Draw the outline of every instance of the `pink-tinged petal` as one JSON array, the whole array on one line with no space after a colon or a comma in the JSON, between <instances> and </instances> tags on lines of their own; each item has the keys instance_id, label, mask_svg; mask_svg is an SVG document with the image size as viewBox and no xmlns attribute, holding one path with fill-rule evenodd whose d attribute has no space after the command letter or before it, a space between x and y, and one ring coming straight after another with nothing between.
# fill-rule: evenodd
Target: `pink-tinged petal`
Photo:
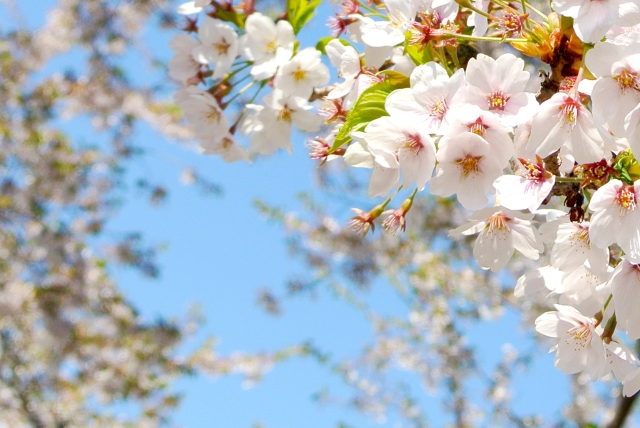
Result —
<instances>
[{"instance_id":1,"label":"pink-tinged petal","mask_svg":"<svg viewBox=\"0 0 640 428\"><path fill-rule=\"evenodd\" d=\"M501 83L501 70L496 60L484 54L478 54L478 56L469 60L466 71L466 77L467 83L480 89L485 95L493 92L499 88Z\"/></svg>"},{"instance_id":2,"label":"pink-tinged petal","mask_svg":"<svg viewBox=\"0 0 640 428\"><path fill-rule=\"evenodd\" d=\"M487 190L480 181L469 177L469 178L463 180L464 182L457 190L457 199L464 208L471 210L476 210L484 208L488 203Z\"/></svg>"},{"instance_id":3,"label":"pink-tinged petal","mask_svg":"<svg viewBox=\"0 0 640 428\"><path fill-rule=\"evenodd\" d=\"M608 374L611 368L607 363L606 354L604 347L603 342L594 330L591 327L592 335L591 345L587 351L587 357L585 370L589 375L592 381L596 381L600 379L605 375Z\"/></svg>"},{"instance_id":4,"label":"pink-tinged petal","mask_svg":"<svg viewBox=\"0 0 640 428\"><path fill-rule=\"evenodd\" d=\"M438 162L454 162L459 159L463 158L469 154L478 157L484 157L489 155L490 151L490 146L485 140L477 135L470 132L465 132L454 138L445 137L440 140L439 148L437 155Z\"/></svg>"},{"instance_id":5,"label":"pink-tinged petal","mask_svg":"<svg viewBox=\"0 0 640 428\"><path fill-rule=\"evenodd\" d=\"M592 215L591 222L592 226L590 229L590 237L592 244L593 244L600 248L605 248L614 243L615 241L615 236L611 232L616 225L617 220L612 213L602 210Z\"/></svg>"},{"instance_id":6,"label":"pink-tinged petal","mask_svg":"<svg viewBox=\"0 0 640 428\"><path fill-rule=\"evenodd\" d=\"M397 28L392 27L388 21L374 21L362 25L362 41L368 45L375 47L381 47L394 46L404 41L404 34Z\"/></svg>"},{"instance_id":7,"label":"pink-tinged petal","mask_svg":"<svg viewBox=\"0 0 640 428\"><path fill-rule=\"evenodd\" d=\"M535 98L535 94L521 92L511 96L505 107L504 111L494 110L492 112L497 115L501 123L507 126L514 127L526 122L536 115L539 109L539 105Z\"/></svg>"},{"instance_id":8,"label":"pink-tinged petal","mask_svg":"<svg viewBox=\"0 0 640 428\"><path fill-rule=\"evenodd\" d=\"M520 92L524 92L530 76L530 72L524 71L524 60L511 54L504 54L495 60L501 72L500 89L506 93L511 94L515 94Z\"/></svg>"},{"instance_id":9,"label":"pink-tinged petal","mask_svg":"<svg viewBox=\"0 0 640 428\"><path fill-rule=\"evenodd\" d=\"M418 190L423 190L427 181L431 178L435 165L435 148L432 142L422 137L423 148L416 153L414 148L407 147L399 150L398 156L400 165L403 175L403 183L406 188L415 182Z\"/></svg>"},{"instance_id":10,"label":"pink-tinged petal","mask_svg":"<svg viewBox=\"0 0 640 428\"><path fill-rule=\"evenodd\" d=\"M385 168L375 161L368 190L369 197L386 196L399 180L399 170L394 168Z\"/></svg>"},{"instance_id":11,"label":"pink-tinged petal","mask_svg":"<svg viewBox=\"0 0 640 428\"><path fill-rule=\"evenodd\" d=\"M475 243L473 251L474 257L482 268L489 269L494 272L498 271L506 265L514 253L514 248L511 233L507 230L492 230L489 228L480 233Z\"/></svg>"},{"instance_id":12,"label":"pink-tinged petal","mask_svg":"<svg viewBox=\"0 0 640 428\"><path fill-rule=\"evenodd\" d=\"M581 7L587 0L552 0L552 6L553 10L565 16L574 18L578 16L579 11Z\"/></svg>"},{"instance_id":13,"label":"pink-tinged petal","mask_svg":"<svg viewBox=\"0 0 640 428\"><path fill-rule=\"evenodd\" d=\"M385 102L385 109L392 117L401 118L416 124L422 123L428 120L428 111L424 106L417 102L411 89L407 88L393 91L387 98Z\"/></svg>"},{"instance_id":14,"label":"pink-tinged petal","mask_svg":"<svg viewBox=\"0 0 640 428\"><path fill-rule=\"evenodd\" d=\"M557 338L562 333L563 333L568 326L566 321L562 320L558 311L550 311L544 313L538 317L535 321L535 328L537 332L545 336Z\"/></svg>"},{"instance_id":15,"label":"pink-tinged petal","mask_svg":"<svg viewBox=\"0 0 640 428\"><path fill-rule=\"evenodd\" d=\"M429 182L429 192L433 195L445 197L448 197L456 193L457 189L460 187L461 177L457 168L445 168L442 166L438 166L436 173L436 177L432 178Z\"/></svg>"},{"instance_id":16,"label":"pink-tinged petal","mask_svg":"<svg viewBox=\"0 0 640 428\"><path fill-rule=\"evenodd\" d=\"M559 149L568 138L571 132L570 126L564 126L563 122L549 114L543 114L542 110L533 120L530 137L525 148L527 152L533 152L544 158Z\"/></svg>"},{"instance_id":17,"label":"pink-tinged petal","mask_svg":"<svg viewBox=\"0 0 640 428\"><path fill-rule=\"evenodd\" d=\"M619 382L623 382L634 370L634 368L638 366L638 361L633 352L626 345L613 341L608 344L604 343L607 355L607 360L611 366L614 375Z\"/></svg>"},{"instance_id":18,"label":"pink-tinged petal","mask_svg":"<svg viewBox=\"0 0 640 428\"><path fill-rule=\"evenodd\" d=\"M536 228L532 226L530 222L526 222L518 219L512 219L510 223L511 233L513 237L513 244L515 248L526 257L535 260L539 259L539 253L544 250L542 241Z\"/></svg>"},{"instance_id":19,"label":"pink-tinged petal","mask_svg":"<svg viewBox=\"0 0 640 428\"><path fill-rule=\"evenodd\" d=\"M597 190L593 195L589 203L589 211L595 211L604 210L611 207L614 200L619 190L623 185L621 181L617 179L613 179Z\"/></svg>"},{"instance_id":20,"label":"pink-tinged petal","mask_svg":"<svg viewBox=\"0 0 640 428\"><path fill-rule=\"evenodd\" d=\"M517 281L514 291L514 296L518 298L541 292L547 293L556 289L560 285L562 278L562 272L550 266L545 266L529 272L521 276Z\"/></svg>"},{"instance_id":21,"label":"pink-tinged petal","mask_svg":"<svg viewBox=\"0 0 640 428\"><path fill-rule=\"evenodd\" d=\"M585 62L590 72L597 77L611 76L612 68L613 64L618 61L621 56L624 46L620 46L612 43L597 43L593 48L587 52Z\"/></svg>"},{"instance_id":22,"label":"pink-tinged petal","mask_svg":"<svg viewBox=\"0 0 640 428\"><path fill-rule=\"evenodd\" d=\"M315 112L299 110L292 112L291 117L294 125L299 129L303 131L310 132L314 132L319 130L322 124L322 117L318 116Z\"/></svg>"},{"instance_id":23,"label":"pink-tinged petal","mask_svg":"<svg viewBox=\"0 0 640 428\"><path fill-rule=\"evenodd\" d=\"M623 382L623 395L626 397L630 397L636 394L640 389L640 368L637 368L626 377Z\"/></svg>"},{"instance_id":24,"label":"pink-tinged petal","mask_svg":"<svg viewBox=\"0 0 640 428\"><path fill-rule=\"evenodd\" d=\"M640 338L640 311L637 310L640 305L640 270L638 270L637 265L632 265L626 258L616 269L610 281L611 285L611 290L616 311L616 315L620 328L627 331L627 335L630 339L635 340Z\"/></svg>"},{"instance_id":25,"label":"pink-tinged petal","mask_svg":"<svg viewBox=\"0 0 640 428\"><path fill-rule=\"evenodd\" d=\"M411 89L419 83L430 85L435 82L439 82L443 84L449 82L449 76L445 69L440 65L434 62L429 62L429 63L416 67L413 71L410 77L410 83Z\"/></svg>"},{"instance_id":26,"label":"pink-tinged petal","mask_svg":"<svg viewBox=\"0 0 640 428\"><path fill-rule=\"evenodd\" d=\"M618 1L612 0L587 1L580 9L578 16L574 21L574 29L578 37L583 41L589 43L595 43L599 41L604 37L606 33L613 25L618 15Z\"/></svg>"},{"instance_id":27,"label":"pink-tinged petal","mask_svg":"<svg viewBox=\"0 0 640 428\"><path fill-rule=\"evenodd\" d=\"M577 118L577 123L571 135L571 152L575 159L580 164L584 164L599 161L605 157L604 146L604 141L601 135L598 131L589 111L585 108L581 108Z\"/></svg>"},{"instance_id":28,"label":"pink-tinged petal","mask_svg":"<svg viewBox=\"0 0 640 428\"><path fill-rule=\"evenodd\" d=\"M592 108L594 120L598 123L607 123L614 135L621 137L625 135L624 124L624 119L640 102L640 93L637 91L622 91L617 81L610 77L604 77L598 81L595 85L591 96L593 108ZM615 103L610 102L612 98L615 98Z\"/></svg>"}]
</instances>

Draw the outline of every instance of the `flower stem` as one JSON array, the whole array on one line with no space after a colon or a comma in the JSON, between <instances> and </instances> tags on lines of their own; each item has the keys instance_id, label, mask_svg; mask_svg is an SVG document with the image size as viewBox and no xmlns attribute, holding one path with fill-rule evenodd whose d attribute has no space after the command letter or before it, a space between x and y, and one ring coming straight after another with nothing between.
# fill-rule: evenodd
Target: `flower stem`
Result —
<instances>
[{"instance_id":1,"label":"flower stem","mask_svg":"<svg viewBox=\"0 0 640 428\"><path fill-rule=\"evenodd\" d=\"M556 176L555 180L556 182L575 183L580 183L584 180L582 178L574 177L562 177Z\"/></svg>"},{"instance_id":2,"label":"flower stem","mask_svg":"<svg viewBox=\"0 0 640 428\"><path fill-rule=\"evenodd\" d=\"M389 17L378 12L374 9L367 5L361 2L359 2L360 7L361 7L369 12L374 16L380 17L385 19L389 21Z\"/></svg>"},{"instance_id":3,"label":"flower stem","mask_svg":"<svg viewBox=\"0 0 640 428\"><path fill-rule=\"evenodd\" d=\"M524 38L506 38L496 37L474 36L469 35L454 33L450 33L445 35L445 37L456 38L466 40L495 42L506 43L520 42L521 43L528 42L528 39Z\"/></svg>"},{"instance_id":4,"label":"flower stem","mask_svg":"<svg viewBox=\"0 0 640 428\"><path fill-rule=\"evenodd\" d=\"M526 4L529 10L530 10L542 18L546 21L548 20L548 16L534 7L529 3L524 0L522 0L523 6L523 10L524 8L525 3Z\"/></svg>"}]
</instances>

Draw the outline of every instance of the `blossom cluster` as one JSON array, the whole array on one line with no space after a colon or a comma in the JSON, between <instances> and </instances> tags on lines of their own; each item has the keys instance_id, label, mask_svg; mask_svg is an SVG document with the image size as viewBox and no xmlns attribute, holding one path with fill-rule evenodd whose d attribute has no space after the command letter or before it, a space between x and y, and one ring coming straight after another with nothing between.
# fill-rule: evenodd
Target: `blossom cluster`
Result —
<instances>
[{"instance_id":1,"label":"blossom cluster","mask_svg":"<svg viewBox=\"0 0 640 428\"><path fill-rule=\"evenodd\" d=\"M190 18L186 29L199 37L178 34L170 44L176 55L170 63L170 76L184 85L175 98L200 140L205 153L219 154L227 161L246 159L282 148L291 150L291 123L304 132L319 132L324 117L323 136L309 142L310 157L326 162L341 158L348 166L371 169L368 194L386 200L369 211L356 209L350 225L366 234L385 213L384 228L393 233L406 227L406 215L419 191L442 197L453 197L471 213L467 223L450 232L451 237L477 234L473 252L479 267L496 272L505 267L517 250L523 257L541 261L541 267L520 277L513 293L523 298L543 291L556 308L539 316L534 325L539 333L556 339L556 366L565 373L585 372L595 381L613 372L628 397L640 390L640 362L624 342L640 339L640 191L640 166L634 155L640 152L640 7L639 1L552 1L549 14L524 1L517 7L505 1L421 0L343 1L339 10L328 22L333 36L321 40L316 47L300 48L295 36L313 12L315 2L291 1L277 22L255 10L251 1L239 5L198 0L181 5L181 14L204 13L199 23ZM255 85L257 89L232 122L225 111L232 101ZM538 78L518 53L550 66ZM397 210L386 209L402 188L414 190ZM330 73L321 56L336 69L338 80L329 86ZM236 143L235 133L248 135L248 150ZM496 43L486 54L477 51L478 42ZM540 208L553 202L557 196L567 209ZM319 115L311 103L323 97ZM269 87L271 91L256 104L257 95ZM238 90L239 82L250 81Z\"/></svg>"}]
</instances>

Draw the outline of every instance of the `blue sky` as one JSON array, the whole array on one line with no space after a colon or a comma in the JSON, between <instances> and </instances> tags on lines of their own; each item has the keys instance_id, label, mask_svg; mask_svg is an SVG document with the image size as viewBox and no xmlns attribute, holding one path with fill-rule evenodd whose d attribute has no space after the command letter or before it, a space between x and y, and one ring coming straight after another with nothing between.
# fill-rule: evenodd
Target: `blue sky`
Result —
<instances>
[{"instance_id":1,"label":"blue sky","mask_svg":"<svg viewBox=\"0 0 640 428\"><path fill-rule=\"evenodd\" d=\"M140 231L150 243L167 245L158 260L161 267L160 280L148 280L129 270L119 270L114 273L122 289L145 318L182 317L192 304L199 304L207 322L186 347L192 348L211 335L219 339L219 353L271 351L310 340L336 359L354 357L372 336L370 324L361 315L326 291L321 291L316 299L301 298L285 302L284 314L278 318L268 315L255 304L257 290L265 286L282 290L288 277L306 268L288 255L283 232L278 225L265 220L252 205L256 197L292 211L301 210L295 196L314 187L314 163L307 158L303 136L294 139L294 154L279 153L251 164L227 164L216 157L204 157L161 138L150 129L142 128L136 137L147 153L142 162L131 166L128 174L132 179L142 176L167 187L170 197L161 207L153 208L133 191L126 193L125 203L109 228L115 231ZM202 376L180 380L174 387L185 394L183 404L174 416L175 425L185 427L247 428L258 422L268 427L329 427L343 421L350 427L373 427L375 422L341 406L321 406L311 400L312 395L325 387L339 395L348 395L348 391L337 377L310 359L297 359L277 365L260 384L249 390L242 388L240 376L213 379ZM541 351L531 371L517 375L515 407L523 412L539 409L548 416L559 417L558 402L568 394L568 384L553 367L553 357ZM500 356L500 347L505 341L520 346L529 346L530 332L519 331L520 315L507 312L500 320L469 326L469 340L486 357L480 362L489 371ZM183 186L178 179L185 166L193 166L210 180L222 186L225 195L203 197L196 189ZM403 311L403 307L389 287L381 283L375 286L367 300L385 312ZM413 380L412 385L426 407L433 427L451 421L443 416L439 398L432 397ZM317 19L312 22L302 46L314 45L308 40L326 35L324 23L331 6L323 2ZM167 60L171 54L166 44L169 36L148 28L144 38ZM29 15L28 21L33 27L42 24L45 8L54 1L29 0L20 3L25 10L38 4L39 14ZM64 125L72 135L87 136L93 135L86 120L78 119ZM43 72L68 66L73 59L57 63ZM396 427L393 414L383 426ZM130 58L130 66L136 68L135 58Z\"/></svg>"}]
</instances>

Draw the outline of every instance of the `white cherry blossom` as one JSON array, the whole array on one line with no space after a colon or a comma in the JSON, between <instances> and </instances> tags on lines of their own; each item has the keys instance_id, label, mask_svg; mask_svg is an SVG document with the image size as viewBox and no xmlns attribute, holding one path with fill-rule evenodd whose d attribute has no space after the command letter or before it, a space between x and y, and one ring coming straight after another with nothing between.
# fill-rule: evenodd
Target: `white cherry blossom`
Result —
<instances>
[{"instance_id":1,"label":"white cherry blossom","mask_svg":"<svg viewBox=\"0 0 640 428\"><path fill-rule=\"evenodd\" d=\"M389 19L388 21L364 21L361 26L362 36L363 43L375 47L391 47L403 42L405 32L409 30L413 22L418 11L416 6L416 2L412 0L382 0L387 10Z\"/></svg>"},{"instance_id":2,"label":"white cherry blossom","mask_svg":"<svg viewBox=\"0 0 640 428\"><path fill-rule=\"evenodd\" d=\"M215 141L220 139L227 134L229 124L224 112L220 107L217 101L211 94L196 86L189 86L176 93L175 98L175 102L182 110L187 120L193 127L197 136L203 139Z\"/></svg>"},{"instance_id":3,"label":"white cherry blossom","mask_svg":"<svg viewBox=\"0 0 640 428\"><path fill-rule=\"evenodd\" d=\"M589 262L590 269L595 272L606 272L608 267L609 259L609 251L607 247L601 248L591 244L590 233L590 223L584 220L582 223L572 222L558 223L556 236L551 253L551 262L554 267L565 272L570 272L584 265L585 261Z\"/></svg>"},{"instance_id":4,"label":"white cherry blossom","mask_svg":"<svg viewBox=\"0 0 640 428\"><path fill-rule=\"evenodd\" d=\"M640 208L636 206L640 197L640 181L635 182L634 185L628 185L617 179L613 179L596 191L593 195L589 205L589 210L593 211L589 232L592 243L601 248L605 248L616 243L622 248L628 258L635 263L640 263Z\"/></svg>"},{"instance_id":5,"label":"white cherry blossom","mask_svg":"<svg viewBox=\"0 0 640 428\"><path fill-rule=\"evenodd\" d=\"M480 267L497 272L507 264L516 249L526 257L535 260L539 259L539 255L543 250L543 244L537 229L530 223L534 216L513 211L500 207L491 207L479 210L469 217L469 222L449 232L450 236L479 234L474 245L473 254Z\"/></svg>"},{"instance_id":6,"label":"white cherry blossom","mask_svg":"<svg viewBox=\"0 0 640 428\"><path fill-rule=\"evenodd\" d=\"M625 379L627 379L640 363L632 350L622 343L613 340L608 343L604 342L606 353L607 362L611 367L613 373L618 381L624 383Z\"/></svg>"},{"instance_id":7,"label":"white cherry blossom","mask_svg":"<svg viewBox=\"0 0 640 428\"><path fill-rule=\"evenodd\" d=\"M445 135L449 137L454 137L464 132L471 132L481 137L489 143L491 156L495 158L499 162L502 167L507 167L514 154L514 143L510 135L514 130L510 127L502 125L493 114L478 107L473 105L455 105L447 117L449 124Z\"/></svg>"},{"instance_id":8,"label":"white cherry blossom","mask_svg":"<svg viewBox=\"0 0 640 428\"><path fill-rule=\"evenodd\" d=\"M565 272L559 285L555 289L553 292L560 295L559 303L571 306L583 313L595 313L600 311L609 296L608 287L602 286L610 279L613 269L597 273L592 272L589 268L588 264L583 264L574 270Z\"/></svg>"},{"instance_id":9,"label":"white cherry blossom","mask_svg":"<svg viewBox=\"0 0 640 428\"><path fill-rule=\"evenodd\" d=\"M327 55L332 63L338 70L340 77L344 78L343 82L336 84L336 86L327 96L328 99L334 99L342 97L348 94L352 89L356 81L362 70L360 58L356 50L352 47L343 45L339 40L335 39L330 41L325 48Z\"/></svg>"},{"instance_id":10,"label":"white cherry blossom","mask_svg":"<svg viewBox=\"0 0 640 428\"><path fill-rule=\"evenodd\" d=\"M614 301L618 329L619 328L626 331L628 337L633 340L640 339L640 306L640 265L631 263L632 262L625 257L615 269L610 280L611 293Z\"/></svg>"},{"instance_id":11,"label":"white cherry blossom","mask_svg":"<svg viewBox=\"0 0 640 428\"><path fill-rule=\"evenodd\" d=\"M364 56L366 65L378 68L383 64L393 48L390 46L373 46L366 43L362 37L362 28L366 26L370 25L374 22L371 18L363 16L359 14L353 14L348 16L355 21L347 26L349 37L353 42L364 44Z\"/></svg>"},{"instance_id":12,"label":"white cherry blossom","mask_svg":"<svg viewBox=\"0 0 640 428\"><path fill-rule=\"evenodd\" d=\"M364 136L370 151L376 156L380 151L392 154L397 157L399 166L403 176L403 186L408 187L415 182L418 189L422 190L431 177L435 164L436 156L434 143L430 136L422 131L412 123L387 116L374 120L366 126Z\"/></svg>"},{"instance_id":13,"label":"white cherry blossom","mask_svg":"<svg viewBox=\"0 0 640 428\"><path fill-rule=\"evenodd\" d=\"M322 118L312 111L312 107L305 98L286 96L281 91L275 90L263 99L263 105L249 105L246 106L254 113L246 119L242 130L244 134L251 132L250 141L250 150L255 153L264 154L269 154L278 149L283 148L291 152L292 148L291 144L292 124L304 131L314 132L320 129Z\"/></svg>"},{"instance_id":14,"label":"white cherry blossom","mask_svg":"<svg viewBox=\"0 0 640 428\"><path fill-rule=\"evenodd\" d=\"M511 54L503 54L497 60L480 53L476 58L469 60L466 71L466 78L467 86L459 90L454 100L463 103L473 104L496 115L503 124L509 126L516 126L529 120L536 113L538 106L534 94L525 92L526 87L530 77L529 72L524 71L524 61Z\"/></svg>"},{"instance_id":15,"label":"white cherry blossom","mask_svg":"<svg viewBox=\"0 0 640 428\"><path fill-rule=\"evenodd\" d=\"M424 127L426 132L434 134L443 135L447 129L449 117L452 111L452 100L455 94L464 84L464 70L459 70L450 77L442 66L434 62L429 62L414 69L410 77L411 88L401 89L392 92L386 99L385 108L392 117L398 117Z\"/></svg>"},{"instance_id":16,"label":"white cherry blossom","mask_svg":"<svg viewBox=\"0 0 640 428\"><path fill-rule=\"evenodd\" d=\"M321 59L321 52L313 48L305 48L297 53L292 59L281 66L276 75L274 84L277 89L282 90L285 95L296 96L309 98L313 92L314 88L327 84L329 80L329 71L326 65L322 64Z\"/></svg>"},{"instance_id":17,"label":"white cherry blossom","mask_svg":"<svg viewBox=\"0 0 640 428\"><path fill-rule=\"evenodd\" d=\"M573 307L562 305L554 305L557 310L542 314L536 319L535 327L538 332L546 336L558 339L558 344L551 349L556 351L555 366L565 373L570 374L584 371L589 374L592 380L597 380L603 377L609 370L606 361L606 354L603 342L595 329L595 320L585 316Z\"/></svg>"},{"instance_id":18,"label":"white cherry blossom","mask_svg":"<svg viewBox=\"0 0 640 428\"><path fill-rule=\"evenodd\" d=\"M632 18L637 17L638 5L638 1L618 0L602 0L598 1L580 0L553 0L551 5L554 11L574 19L574 23L573 27L578 37L583 41L589 43L595 43L601 40L616 22L624 26L627 21L634 22Z\"/></svg>"},{"instance_id":19,"label":"white cherry blossom","mask_svg":"<svg viewBox=\"0 0 640 428\"><path fill-rule=\"evenodd\" d=\"M522 159L520 161L524 166L524 170L523 175L503 175L499 177L494 181L493 185L496 190L497 201L503 206L509 209L516 210L528 209L533 212L536 211L550 192L555 182L555 176L544 169L542 161L538 156L537 162L533 163Z\"/></svg>"},{"instance_id":20,"label":"white cherry blossom","mask_svg":"<svg viewBox=\"0 0 640 428\"><path fill-rule=\"evenodd\" d=\"M227 134L221 138L210 138L201 140L200 145L204 154L208 155L212 154L221 156L224 161L228 163L243 160L248 160L249 158L248 154L245 149L237 145L231 134Z\"/></svg>"},{"instance_id":21,"label":"white cherry blossom","mask_svg":"<svg viewBox=\"0 0 640 428\"><path fill-rule=\"evenodd\" d=\"M354 167L373 169L368 190L369 197L382 196L387 195L392 188L398 183L400 173L399 164L395 155L382 151L375 156L368 150L366 142L364 138L364 133L358 132L352 134L354 140L352 144L347 148L343 158L346 163Z\"/></svg>"},{"instance_id":22,"label":"white cherry blossom","mask_svg":"<svg viewBox=\"0 0 640 428\"><path fill-rule=\"evenodd\" d=\"M203 64L210 64L215 63L213 78L215 79L223 77L233 64L238 54L239 45L236 31L229 25L221 21L205 16L203 21L198 28L198 35L202 44L197 46L192 50L192 54L195 60Z\"/></svg>"},{"instance_id":23,"label":"white cherry blossom","mask_svg":"<svg viewBox=\"0 0 640 428\"><path fill-rule=\"evenodd\" d=\"M458 200L465 208L475 210L485 207L489 201L486 194L493 191L492 182L502 174L502 168L496 159L490 156L490 146L482 137L470 132L465 132L454 138L450 137L443 137L439 142L439 149L437 155L438 164L436 175L430 182L430 194L446 197L457 193Z\"/></svg>"},{"instance_id":24,"label":"white cherry blossom","mask_svg":"<svg viewBox=\"0 0 640 428\"><path fill-rule=\"evenodd\" d=\"M250 74L257 80L267 79L274 76L279 66L287 62L293 56L295 37L293 29L290 23L285 20L281 20L276 24L269 18L257 12L255 12L248 17L245 24L246 34L240 38L241 55L249 61L254 61Z\"/></svg>"},{"instance_id":25,"label":"white cherry blossom","mask_svg":"<svg viewBox=\"0 0 640 428\"><path fill-rule=\"evenodd\" d=\"M175 34L169 43L169 46L176 55L168 62L168 73L171 78L184 84L186 84L198 75L202 65L196 61L192 55L192 50L199 45L198 41L186 34Z\"/></svg>"},{"instance_id":26,"label":"white cherry blossom","mask_svg":"<svg viewBox=\"0 0 640 428\"><path fill-rule=\"evenodd\" d=\"M554 291L560 284L564 273L550 266L544 266L526 273L517 280L514 290L514 296L519 298L542 292L546 295L551 291Z\"/></svg>"},{"instance_id":27,"label":"white cherry blossom","mask_svg":"<svg viewBox=\"0 0 640 428\"><path fill-rule=\"evenodd\" d=\"M591 93L593 108L593 117L597 123L607 123L612 132L619 137L625 136L624 123L625 118L640 102L640 80L638 76L640 72L640 43L633 43L627 46L610 43L597 43L594 48L587 52L585 62L590 72L598 78ZM617 102L610 102L613 98Z\"/></svg>"},{"instance_id":28,"label":"white cherry blossom","mask_svg":"<svg viewBox=\"0 0 640 428\"><path fill-rule=\"evenodd\" d=\"M538 113L533 119L531 132L527 147L527 151L533 151L542 157L546 157L562 147L566 148L564 153L569 153L581 164L600 161L605 156L604 145L604 138L597 128L590 112L580 101L570 94L560 92L555 94L548 100L541 105Z\"/></svg>"}]
</instances>

